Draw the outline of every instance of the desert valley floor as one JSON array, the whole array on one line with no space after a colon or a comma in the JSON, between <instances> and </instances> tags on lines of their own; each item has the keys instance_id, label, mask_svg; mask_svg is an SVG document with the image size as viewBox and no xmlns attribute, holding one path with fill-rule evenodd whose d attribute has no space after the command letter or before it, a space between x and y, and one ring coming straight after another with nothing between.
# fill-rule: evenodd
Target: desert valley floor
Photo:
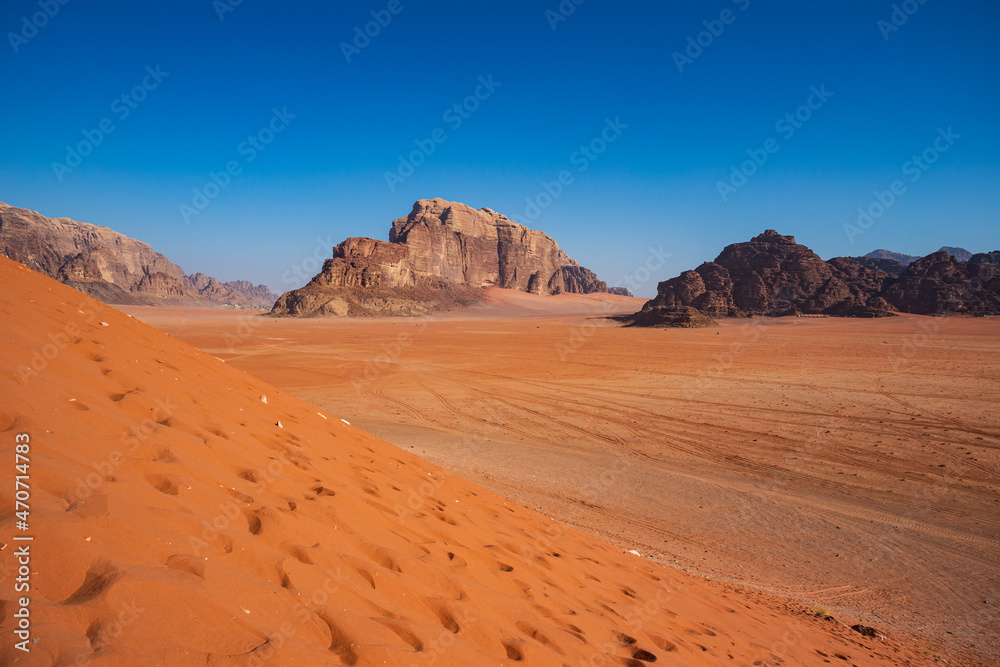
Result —
<instances>
[{"instance_id":1,"label":"desert valley floor","mask_svg":"<svg viewBox=\"0 0 1000 667\"><path fill-rule=\"evenodd\" d=\"M235 311L125 308L128 313L385 440L518 502L657 562L784 600L794 607L825 610L838 620L869 625L930 656L941 654L951 664L999 664L1000 642L1000 329L996 318L938 318L903 316L881 320L788 318L722 321L715 329L624 329L598 316L634 311L642 301L615 297L538 297L493 290L493 307L421 320L273 319Z\"/></svg>"}]
</instances>

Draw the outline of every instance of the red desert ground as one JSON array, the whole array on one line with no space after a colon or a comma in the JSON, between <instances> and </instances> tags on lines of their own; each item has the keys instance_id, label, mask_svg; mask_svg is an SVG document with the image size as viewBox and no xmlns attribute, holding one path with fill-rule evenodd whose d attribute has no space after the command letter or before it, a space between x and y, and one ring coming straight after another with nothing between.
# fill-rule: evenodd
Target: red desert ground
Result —
<instances>
[{"instance_id":1,"label":"red desert ground","mask_svg":"<svg viewBox=\"0 0 1000 667\"><path fill-rule=\"evenodd\" d=\"M0 257L1 305L4 320L0 426L5 465L23 464L24 494L10 485L3 488L3 665L218 665L305 664L407 665L794 664L917 665L929 661L908 638L871 638L763 593L678 571L602 541L448 472L347 423L337 408L315 406L8 259ZM24 499L29 515L14 516L16 498ZM28 643L18 648L18 627ZM512 436L525 426L511 423Z\"/></svg>"},{"instance_id":2,"label":"red desert ground","mask_svg":"<svg viewBox=\"0 0 1000 667\"><path fill-rule=\"evenodd\" d=\"M320 400L319 407L10 260L0 258L3 322L0 431L6 466L22 465L24 485L3 487L2 664L49 665L334 665L646 665L789 664L918 665L933 662L924 643L901 632L871 638L778 595L669 567L555 520L370 435L346 420L364 400ZM499 334L508 335L530 364L534 331L583 319L558 314L535 321L529 312L509 326L442 318L442 337L422 349L428 371L412 381L434 392L433 369L462 331L504 355ZM712 425L700 446L693 432L700 417L673 424L680 449L697 458L725 428L733 440L733 452L716 461L754 459L781 443L777 432L757 444L746 440L761 424L740 424ZM926 525L927 549L961 535L995 555L995 508L982 515L979 527L957 506L946 525L919 517L892 539L897 546ZM805 545L810 525L769 545L775 569L812 555L813 568L825 568L826 545ZM262 323L245 350L294 356L268 334L307 331L327 339L321 320ZM777 430L816 420L799 384L789 385L783 410L759 415ZM288 372L263 372L305 394L321 395L307 347ZM385 415L365 414L372 425L407 422L406 404L374 388ZM371 327L396 327L397 321L342 321L346 356ZM899 414L886 430L887 466L915 446L892 438L908 427ZM955 325L970 354L995 349L996 336ZM564 437L584 410L597 414L595 392L583 392L561 421ZM922 418L909 429L956 429L975 412ZM598 473L603 460L590 448L594 432L577 434L582 464ZM840 500L848 530L878 521L879 512L853 512ZM205 314L204 333L235 324L234 313L194 311ZM494 413L482 419L505 419L511 442L528 437L534 427ZM673 347L706 348L715 334L686 331ZM567 488L525 485L524 498L534 501L547 488L556 500ZM613 406L632 382L624 375L603 402ZM580 525L591 528L613 515L596 507ZM654 394L633 385L632 392L651 395L633 409L656 413ZM839 492L816 480L816 505ZM723 501L731 491L721 486L703 500L707 507ZM801 522L824 521L802 498ZM965 494L982 464L970 466L960 483ZM524 406L526 387L500 400ZM616 487L636 487L642 477L611 479ZM614 335L600 344L620 345L621 329L598 329ZM513 496L518 477L493 485ZM919 613L932 619L942 611L930 601ZM266 371L268 355L259 353L250 365ZM539 479L555 479L559 470L536 468ZM671 421L660 413L648 428L665 428ZM677 532L689 539L697 524L689 520ZM706 525L704 547L715 550L713 530ZM491 372L488 357L468 377ZM23 499L29 514L14 514L16 499ZM580 351L597 364L601 349ZM536 407L540 415L560 408L552 403ZM964 367L956 361L948 375L959 378ZM746 525L748 540L757 539L753 520ZM551 382L573 385L572 372ZM949 567L959 572L964 564L956 554ZM635 354L632 372L647 363ZM485 459L506 456L509 444ZM948 575L926 569L928 579ZM952 389L947 382L927 395ZM658 501L670 506L669 490Z\"/></svg>"}]
</instances>

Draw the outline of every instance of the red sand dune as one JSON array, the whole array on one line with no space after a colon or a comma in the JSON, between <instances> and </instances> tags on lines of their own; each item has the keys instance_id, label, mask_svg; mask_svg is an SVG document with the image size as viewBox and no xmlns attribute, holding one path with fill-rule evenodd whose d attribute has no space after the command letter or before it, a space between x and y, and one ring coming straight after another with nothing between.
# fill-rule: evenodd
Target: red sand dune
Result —
<instances>
[{"instance_id":1,"label":"red sand dune","mask_svg":"<svg viewBox=\"0 0 1000 667\"><path fill-rule=\"evenodd\" d=\"M0 493L0 600L0 663L46 665L557 665L902 665L923 664L923 658L890 641L863 638L845 627L781 605L768 598L673 571L597 540L442 470L212 357L5 258L0 258L2 338L0 437L5 480ZM15 436L30 434L30 529L22 533L15 528ZM15 594L17 536L30 535L30 592ZM30 654L15 649L20 596L30 597Z\"/></svg>"}]
</instances>

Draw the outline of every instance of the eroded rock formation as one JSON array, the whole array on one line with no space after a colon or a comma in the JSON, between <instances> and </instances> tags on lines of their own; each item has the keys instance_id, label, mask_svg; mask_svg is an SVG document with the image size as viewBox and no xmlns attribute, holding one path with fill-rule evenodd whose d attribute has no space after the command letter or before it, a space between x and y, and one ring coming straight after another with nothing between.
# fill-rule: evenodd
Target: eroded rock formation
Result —
<instances>
[{"instance_id":1,"label":"eroded rock formation","mask_svg":"<svg viewBox=\"0 0 1000 667\"><path fill-rule=\"evenodd\" d=\"M801 313L845 316L876 317L891 315L893 311L927 314L1000 312L1000 252L974 255L965 263L951 254L957 249L947 248L905 265L882 250L863 258L838 257L825 262L808 248L796 243L793 237L768 230L750 241L727 246L716 259L659 284L657 297L627 321L640 326L656 326L662 321L668 326L684 326L684 308L692 307L709 317L777 316Z\"/></svg>"},{"instance_id":2,"label":"eroded rock formation","mask_svg":"<svg viewBox=\"0 0 1000 667\"><path fill-rule=\"evenodd\" d=\"M416 201L409 215L393 221L387 242L366 238L349 238L337 246L319 274L305 287L284 294L274 306L273 315L415 315L461 305L481 299L486 288L501 287L540 295L607 292L607 285L567 255L550 236L515 222L488 208L476 210L462 203L434 199Z\"/></svg>"},{"instance_id":3,"label":"eroded rock formation","mask_svg":"<svg viewBox=\"0 0 1000 667\"><path fill-rule=\"evenodd\" d=\"M900 312L930 314L954 312L959 313L1000 313L1000 251L974 255L966 262L959 261L946 250L941 250L911 263L899 278L885 289L883 296Z\"/></svg>"},{"instance_id":4,"label":"eroded rock formation","mask_svg":"<svg viewBox=\"0 0 1000 667\"><path fill-rule=\"evenodd\" d=\"M253 285L246 281L224 283L200 273L189 276L179 267L146 244L118 233L108 228L63 218L48 218L36 212L0 203L0 253L10 258L107 303L123 305L227 305L241 307L270 308L276 298L264 285Z\"/></svg>"}]
</instances>

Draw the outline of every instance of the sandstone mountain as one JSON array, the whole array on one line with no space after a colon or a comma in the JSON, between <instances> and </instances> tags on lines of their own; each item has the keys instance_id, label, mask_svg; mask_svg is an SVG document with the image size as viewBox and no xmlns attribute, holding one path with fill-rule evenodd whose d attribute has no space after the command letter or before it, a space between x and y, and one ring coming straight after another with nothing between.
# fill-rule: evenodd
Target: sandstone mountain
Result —
<instances>
[{"instance_id":1,"label":"sandstone mountain","mask_svg":"<svg viewBox=\"0 0 1000 667\"><path fill-rule=\"evenodd\" d=\"M749 241L727 246L716 259L658 285L658 295L627 321L637 326L689 326L678 309L692 307L709 317L777 316L795 314L825 314L839 316L882 317L897 311L926 314L1000 312L1000 270L997 253L975 255L967 262L959 262L945 249L905 265L889 257L859 258L837 257L825 262L807 247L796 243L794 238L769 230Z\"/></svg>"},{"instance_id":2,"label":"sandstone mountain","mask_svg":"<svg viewBox=\"0 0 1000 667\"><path fill-rule=\"evenodd\" d=\"M388 242L367 238L349 238L337 246L319 274L305 287L284 294L275 305L271 314L301 316L417 315L481 301L485 288L498 287L540 295L609 292L605 282L570 258L550 236L515 222L487 207L477 210L460 203L434 199L417 201L409 215L393 221Z\"/></svg>"},{"instance_id":3,"label":"sandstone mountain","mask_svg":"<svg viewBox=\"0 0 1000 667\"><path fill-rule=\"evenodd\" d=\"M277 297L265 285L253 285L245 280L224 283L203 274L185 275L183 270L148 245L107 228L63 218L48 218L36 212L0 203L0 253L106 303L124 305L226 305L235 307L270 308Z\"/></svg>"}]
</instances>

